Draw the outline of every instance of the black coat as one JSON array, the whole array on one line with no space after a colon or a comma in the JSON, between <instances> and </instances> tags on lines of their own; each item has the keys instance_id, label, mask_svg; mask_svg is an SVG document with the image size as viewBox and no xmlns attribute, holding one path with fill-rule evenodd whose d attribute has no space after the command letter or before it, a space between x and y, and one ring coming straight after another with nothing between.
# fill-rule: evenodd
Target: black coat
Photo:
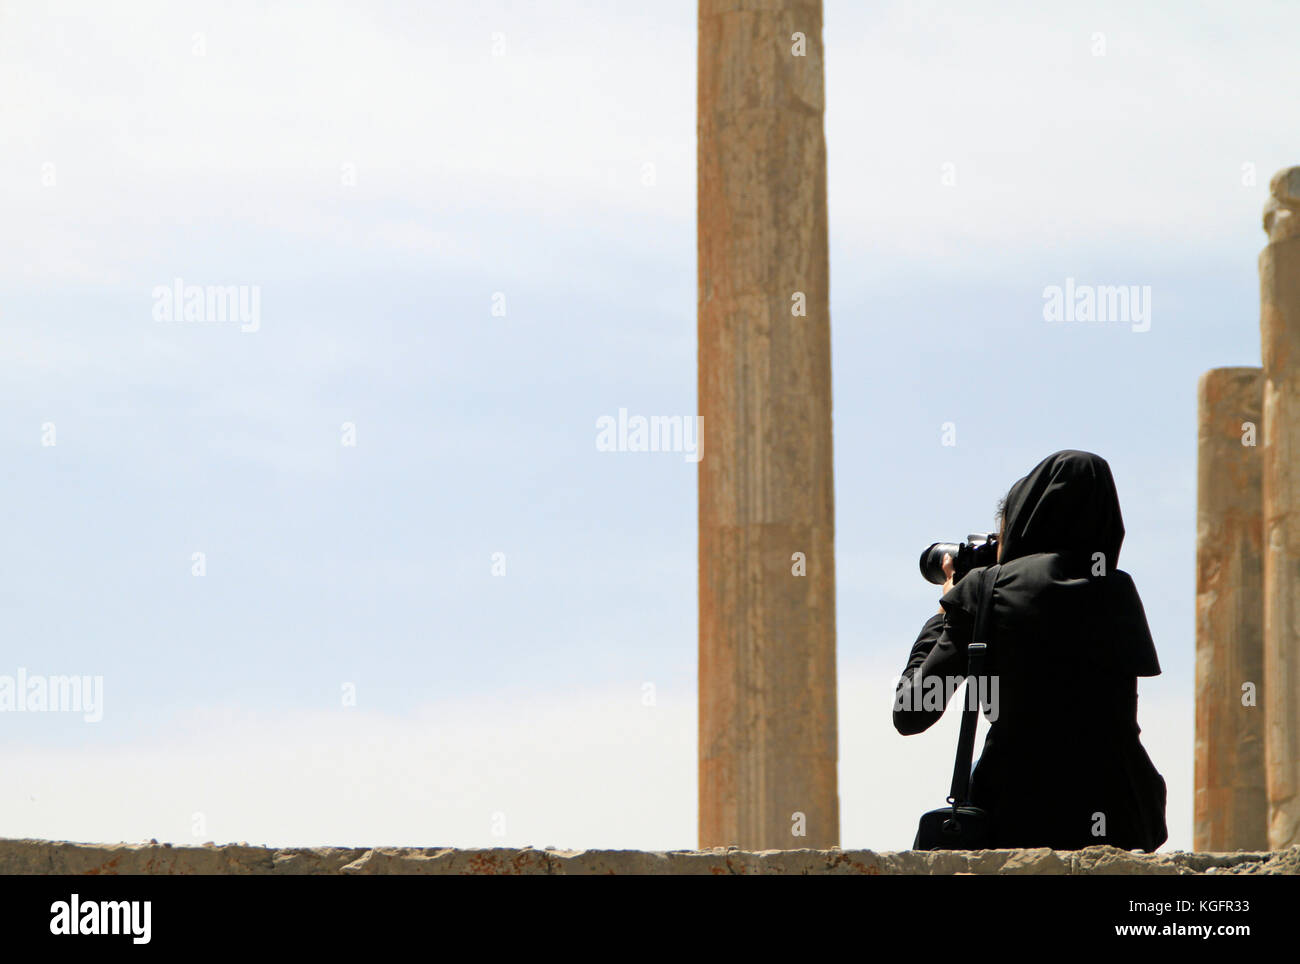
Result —
<instances>
[{"instance_id":1,"label":"black coat","mask_svg":"<svg viewBox=\"0 0 1300 964\"><path fill-rule=\"evenodd\" d=\"M1140 599L1129 575L1115 568L1123 531L1114 485L1106 462L1090 453L1062 452L1048 458L1010 490L1005 510L1001 568L994 584L986 666L993 705L984 712L991 724L971 781L970 801L992 813L995 846L1073 849L1099 844L1152 851L1166 841L1166 785L1141 745L1137 720L1137 678L1161 672ZM950 690L965 673L980 573L976 568L940 600L944 612L928 619L916 641L895 696L894 725L904 736L924 731L941 716L943 703L925 705L926 677L951 679Z\"/></svg>"}]
</instances>

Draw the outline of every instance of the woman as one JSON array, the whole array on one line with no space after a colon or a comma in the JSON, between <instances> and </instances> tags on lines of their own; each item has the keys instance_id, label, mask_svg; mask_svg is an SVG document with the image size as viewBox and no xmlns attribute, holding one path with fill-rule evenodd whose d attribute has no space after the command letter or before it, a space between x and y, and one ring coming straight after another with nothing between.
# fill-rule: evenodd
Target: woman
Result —
<instances>
[{"instance_id":1,"label":"woman","mask_svg":"<svg viewBox=\"0 0 1300 964\"><path fill-rule=\"evenodd\" d=\"M1011 488L1000 509L999 568L992 590L986 673L997 681L984 748L971 777L970 802L990 812L995 846L1075 849L1098 844L1152 851L1166 841L1166 785L1141 745L1137 720L1137 677L1159 675L1160 668L1141 602L1130 576L1116 568L1124 530L1115 486L1107 461L1091 453L1064 450L1048 457ZM954 586L949 575L939 613L926 622L912 650L895 702L894 725L904 736L927 730L944 711L926 706L921 691L923 677L964 677L981 569L973 569Z\"/></svg>"}]
</instances>

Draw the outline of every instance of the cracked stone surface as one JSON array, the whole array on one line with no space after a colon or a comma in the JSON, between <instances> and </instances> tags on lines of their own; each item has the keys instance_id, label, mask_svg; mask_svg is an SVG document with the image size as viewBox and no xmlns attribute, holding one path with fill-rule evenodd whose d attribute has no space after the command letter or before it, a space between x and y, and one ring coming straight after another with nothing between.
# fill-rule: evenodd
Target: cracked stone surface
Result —
<instances>
[{"instance_id":1,"label":"cracked stone surface","mask_svg":"<svg viewBox=\"0 0 1300 964\"><path fill-rule=\"evenodd\" d=\"M1077 875L1300 874L1300 845L1279 851L1208 853L1176 851L1145 855L1102 845L1079 851L1053 851L1047 848L974 851L773 850L754 852L731 849L659 851L510 848L461 849L448 847L306 848L275 848L242 844L179 846L159 842L106 844L0 838L0 874L162 875L173 874L581 874L848 874L925 875L1072 874Z\"/></svg>"}]
</instances>

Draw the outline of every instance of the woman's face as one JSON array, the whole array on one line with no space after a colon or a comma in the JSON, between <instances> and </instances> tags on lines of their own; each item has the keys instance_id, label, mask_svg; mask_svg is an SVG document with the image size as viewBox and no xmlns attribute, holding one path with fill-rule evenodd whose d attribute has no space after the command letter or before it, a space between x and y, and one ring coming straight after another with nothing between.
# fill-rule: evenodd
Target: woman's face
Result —
<instances>
[{"instance_id":1,"label":"woman's face","mask_svg":"<svg viewBox=\"0 0 1300 964\"><path fill-rule=\"evenodd\" d=\"M1005 525L1005 516L999 522L998 542L996 558L999 564L1001 560L1003 551L1003 544Z\"/></svg>"}]
</instances>

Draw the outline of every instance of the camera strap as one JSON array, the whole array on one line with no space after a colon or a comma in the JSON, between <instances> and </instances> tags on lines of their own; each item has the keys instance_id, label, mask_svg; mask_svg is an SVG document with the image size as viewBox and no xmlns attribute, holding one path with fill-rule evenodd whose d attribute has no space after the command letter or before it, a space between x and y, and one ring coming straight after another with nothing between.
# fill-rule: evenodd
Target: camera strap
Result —
<instances>
[{"instance_id":1,"label":"camera strap","mask_svg":"<svg viewBox=\"0 0 1300 964\"><path fill-rule=\"evenodd\" d=\"M988 626L992 608L992 590L1001 566L995 565L983 570L979 575L980 583L971 640L968 646L968 672L958 746L950 794L948 801L955 808L967 805L975 733L980 703L979 680L983 673L987 648Z\"/></svg>"}]
</instances>

